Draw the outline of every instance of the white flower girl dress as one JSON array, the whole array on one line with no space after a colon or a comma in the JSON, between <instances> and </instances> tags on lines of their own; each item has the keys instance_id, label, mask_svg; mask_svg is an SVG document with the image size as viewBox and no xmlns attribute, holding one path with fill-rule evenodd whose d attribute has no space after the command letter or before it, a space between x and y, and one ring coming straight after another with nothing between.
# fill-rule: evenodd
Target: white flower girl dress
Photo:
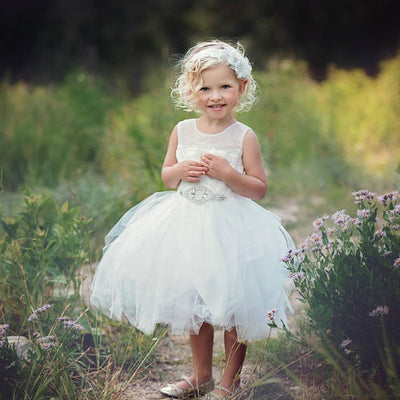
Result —
<instances>
[{"instance_id":1,"label":"white flower girl dress","mask_svg":"<svg viewBox=\"0 0 400 400\"><path fill-rule=\"evenodd\" d=\"M92 287L91 303L111 317L119 319L125 316L135 327L148 334L152 334L156 323L168 323L172 334L198 333L203 321L230 330L236 326L239 341L245 341L265 337L268 333L267 312L276 308L275 320L286 320L286 314L291 308L284 287L287 271L280 260L290 248L294 246L291 238L281 225L279 217L260 206L252 200L238 195L220 180L204 176L199 183L181 182L177 190L155 193L128 211L113 228L107 236L104 254L98 266ZM208 153L225 157L236 170L243 172L242 155L242 142L249 127L237 121L218 134L204 134L197 129L195 119L187 119L178 123L178 144L176 156L178 161L189 160L200 161L201 154Z\"/></svg>"}]
</instances>

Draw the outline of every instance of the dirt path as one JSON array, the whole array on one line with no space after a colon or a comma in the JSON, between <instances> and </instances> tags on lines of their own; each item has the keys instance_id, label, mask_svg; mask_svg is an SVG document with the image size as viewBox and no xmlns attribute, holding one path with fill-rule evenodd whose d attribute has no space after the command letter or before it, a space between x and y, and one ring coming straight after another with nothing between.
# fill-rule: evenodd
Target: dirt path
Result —
<instances>
[{"instance_id":1,"label":"dirt path","mask_svg":"<svg viewBox=\"0 0 400 400\"><path fill-rule=\"evenodd\" d=\"M132 384L123 399L137 400L158 399L164 398L159 394L159 390L162 385L179 381L181 376L191 374L191 353L189 340L187 336L171 336L164 338L157 350L157 361L141 380L137 381ZM222 368L223 340L223 334L221 330L217 330L215 334L213 373L216 382L221 377Z\"/></svg>"},{"instance_id":2,"label":"dirt path","mask_svg":"<svg viewBox=\"0 0 400 400\"><path fill-rule=\"evenodd\" d=\"M159 394L159 388L167 383L171 383L179 381L182 375L190 375L191 371L191 353L189 341L187 337L166 337L157 350L157 361L150 369L145 372L141 378L134 381L123 396L123 400L143 400L160 399L164 398ZM251 387L259 377L257 371L259 367L246 359L241 376L242 384L242 393L238 394L234 399L262 400L266 399L273 400L295 400L290 393L295 391L297 387L292 387L290 382L281 378L272 380L267 384ZM214 343L213 374L215 381L218 382L222 374L224 365L223 336L223 330L216 330Z\"/></svg>"}]
</instances>

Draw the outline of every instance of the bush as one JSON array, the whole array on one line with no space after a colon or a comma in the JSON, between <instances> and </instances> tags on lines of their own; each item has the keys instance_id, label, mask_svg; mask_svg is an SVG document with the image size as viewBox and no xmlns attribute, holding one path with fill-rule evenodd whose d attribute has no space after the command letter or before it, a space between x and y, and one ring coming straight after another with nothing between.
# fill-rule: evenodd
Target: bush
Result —
<instances>
[{"instance_id":1,"label":"bush","mask_svg":"<svg viewBox=\"0 0 400 400\"><path fill-rule=\"evenodd\" d=\"M78 299L81 280L79 273L82 264L88 261L89 254L88 241L89 235L88 226L90 221L83 216L78 208L70 208L67 202L60 206L49 196L30 193L24 199L23 207L16 217L0 218L0 309L2 313L12 315L21 323L25 314L31 312L35 305L46 302L54 293L55 289L66 298L72 286L73 298Z\"/></svg>"},{"instance_id":2,"label":"bush","mask_svg":"<svg viewBox=\"0 0 400 400\"><path fill-rule=\"evenodd\" d=\"M376 198L375 194L364 190L354 193L357 211L355 216L350 216L343 210L338 211L330 217L324 216L314 221L315 231L296 249L291 249L284 258L302 298L308 304L307 315L311 318L310 324L320 335L325 336L352 363L370 371L377 367L380 374L386 374L388 364L396 369L400 367L400 355L397 349L400 343L400 194L396 191Z\"/></svg>"}]
</instances>

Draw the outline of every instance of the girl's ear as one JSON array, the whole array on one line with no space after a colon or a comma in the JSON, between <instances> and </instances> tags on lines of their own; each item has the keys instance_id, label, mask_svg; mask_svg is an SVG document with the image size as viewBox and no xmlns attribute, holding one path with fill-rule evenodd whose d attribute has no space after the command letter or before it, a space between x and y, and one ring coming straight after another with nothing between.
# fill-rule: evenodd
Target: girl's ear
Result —
<instances>
[{"instance_id":1,"label":"girl's ear","mask_svg":"<svg viewBox=\"0 0 400 400\"><path fill-rule=\"evenodd\" d=\"M247 80L242 80L240 81L239 90L239 95L242 95L245 90L246 86L247 86L248 80L246 79Z\"/></svg>"}]
</instances>

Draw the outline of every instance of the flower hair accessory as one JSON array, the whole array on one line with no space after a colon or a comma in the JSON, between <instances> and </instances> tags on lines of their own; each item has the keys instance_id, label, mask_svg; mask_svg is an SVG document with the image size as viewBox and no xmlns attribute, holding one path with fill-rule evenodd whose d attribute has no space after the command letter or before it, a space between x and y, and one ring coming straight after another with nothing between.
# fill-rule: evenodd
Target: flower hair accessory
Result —
<instances>
[{"instance_id":1,"label":"flower hair accessory","mask_svg":"<svg viewBox=\"0 0 400 400\"><path fill-rule=\"evenodd\" d=\"M186 68L194 72L198 70L198 65L206 60L211 64L217 64L221 63L230 66L234 71L238 79L242 80L250 78L252 70L250 63L247 57L242 54L239 50L232 47L231 46L221 47L217 45L211 45L197 51L187 62Z\"/></svg>"},{"instance_id":2,"label":"flower hair accessory","mask_svg":"<svg viewBox=\"0 0 400 400\"><path fill-rule=\"evenodd\" d=\"M198 111L194 99L193 94L201 88L202 82L202 72L219 64L223 64L232 69L238 80L245 81L244 90L241 94L237 105L234 110L235 112L248 111L257 99L257 84L252 76L252 68L248 58L245 55L245 50L239 42L234 46L228 43L218 40L211 40L213 41L199 43L188 51L179 64L181 71L170 94L174 100L176 105L186 111Z\"/></svg>"}]
</instances>

